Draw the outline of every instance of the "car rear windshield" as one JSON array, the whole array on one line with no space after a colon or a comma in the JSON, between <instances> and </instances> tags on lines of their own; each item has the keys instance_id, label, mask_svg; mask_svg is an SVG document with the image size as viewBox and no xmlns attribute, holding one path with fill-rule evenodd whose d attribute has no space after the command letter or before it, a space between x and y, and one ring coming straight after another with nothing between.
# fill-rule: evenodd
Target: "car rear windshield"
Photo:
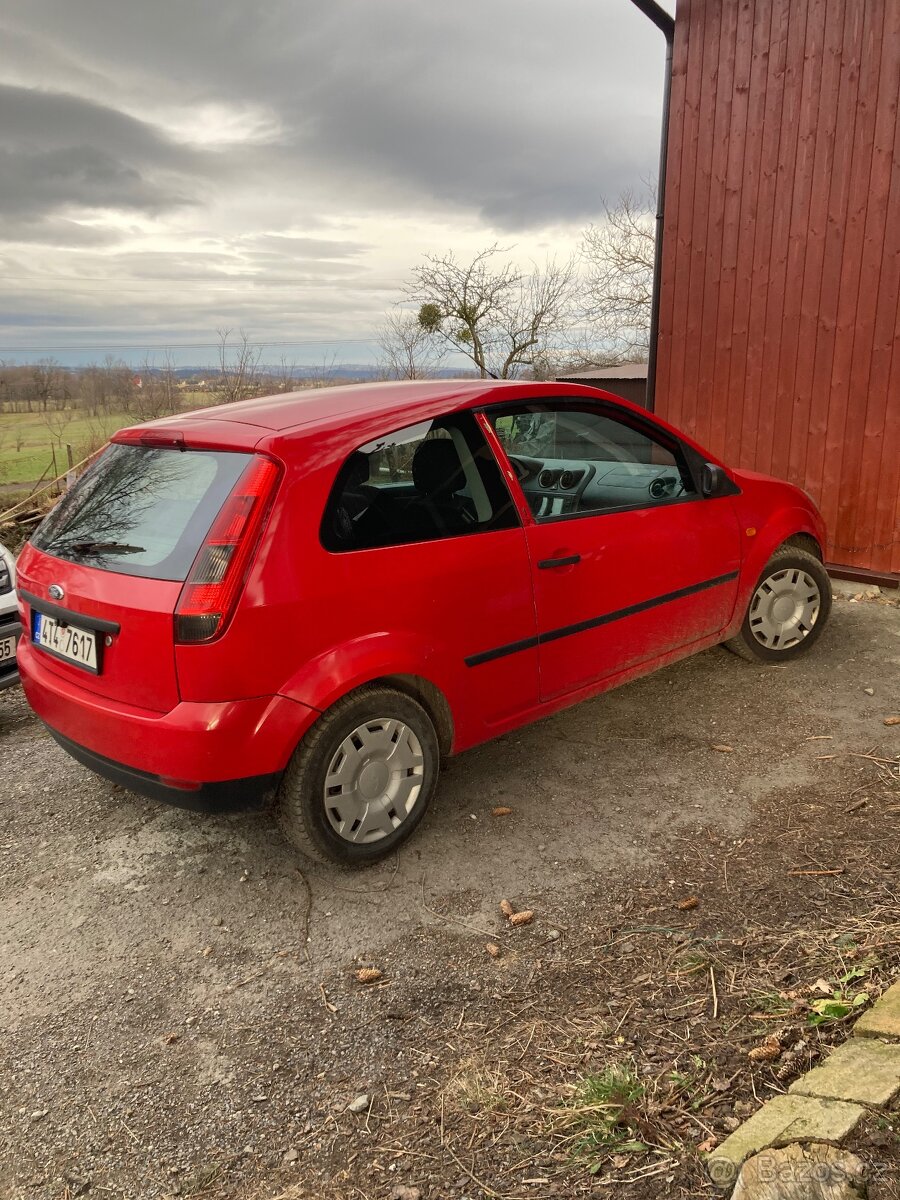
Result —
<instances>
[{"instance_id":1,"label":"car rear windshield","mask_svg":"<svg viewBox=\"0 0 900 1200\"><path fill-rule=\"evenodd\" d=\"M162 449L112 444L67 493L30 539L36 549L61 559L119 573L165 580L183 581L219 509L251 457L246 454L205 450Z\"/></svg>"}]
</instances>

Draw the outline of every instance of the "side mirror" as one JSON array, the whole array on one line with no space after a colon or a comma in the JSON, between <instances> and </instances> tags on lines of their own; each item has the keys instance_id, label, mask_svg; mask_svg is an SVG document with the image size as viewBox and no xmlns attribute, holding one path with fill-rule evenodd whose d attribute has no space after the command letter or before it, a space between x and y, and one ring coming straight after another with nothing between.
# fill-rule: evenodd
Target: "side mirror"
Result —
<instances>
[{"instance_id":1,"label":"side mirror","mask_svg":"<svg viewBox=\"0 0 900 1200\"><path fill-rule=\"evenodd\" d=\"M704 497L713 498L724 494L728 491L729 479L722 467L712 463L704 463L701 474L701 490Z\"/></svg>"}]
</instances>

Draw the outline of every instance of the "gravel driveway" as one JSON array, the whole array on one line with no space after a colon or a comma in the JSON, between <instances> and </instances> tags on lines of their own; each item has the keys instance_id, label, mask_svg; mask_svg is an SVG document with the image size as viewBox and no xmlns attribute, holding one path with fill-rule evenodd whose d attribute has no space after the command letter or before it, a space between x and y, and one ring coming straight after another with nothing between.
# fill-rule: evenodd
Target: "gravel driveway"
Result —
<instances>
[{"instance_id":1,"label":"gravel driveway","mask_svg":"<svg viewBox=\"0 0 900 1200\"><path fill-rule=\"evenodd\" d=\"M732 847L773 800L789 807L792 795L866 786L865 763L823 756L896 744L900 731L883 725L900 704L900 609L882 601L836 603L831 628L810 656L787 668L756 668L717 649L452 760L422 831L394 859L362 875L300 864L264 816L209 818L148 803L94 777L66 757L27 709L19 688L0 694L0 774L4 812L0 851L0 985L3 997L0 1072L0 1194L30 1198L272 1195L294 1184L292 1195L390 1197L404 1182L424 1197L576 1195L575 1184L528 1185L528 1166L484 1192L484 1170L444 1139L443 1087L459 1066L442 1046L474 1021L487 1034L501 997L540 995L536 975L555 954L582 965L573 1004L588 1003L599 986L579 955L579 935L601 913L622 912L630 891L652 878L677 895L695 885L693 846ZM429 1114L433 1153L382 1155L368 1113L403 1124L406 1111ZM506 930L496 907L503 896L536 912L531 926ZM363 988L353 974L362 965L383 969L383 979ZM483 951L487 939L502 945L498 963ZM360 1095L368 1097L360 1116L345 1110Z\"/></svg>"}]
</instances>

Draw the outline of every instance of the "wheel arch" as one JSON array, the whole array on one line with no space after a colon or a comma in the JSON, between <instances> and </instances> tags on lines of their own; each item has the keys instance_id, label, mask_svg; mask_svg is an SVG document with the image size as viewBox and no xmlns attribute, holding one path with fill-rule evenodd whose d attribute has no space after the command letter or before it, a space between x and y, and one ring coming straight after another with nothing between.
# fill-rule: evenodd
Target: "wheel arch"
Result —
<instances>
[{"instance_id":1,"label":"wheel arch","mask_svg":"<svg viewBox=\"0 0 900 1200\"><path fill-rule=\"evenodd\" d=\"M435 727L442 757L452 754L454 735L454 726L452 714L449 704L441 689L423 677L411 674L388 674L369 680L364 686L382 685L400 691L419 703L426 711Z\"/></svg>"},{"instance_id":2,"label":"wheel arch","mask_svg":"<svg viewBox=\"0 0 900 1200\"><path fill-rule=\"evenodd\" d=\"M785 547L792 547L808 552L824 564L824 551L817 538L808 532L798 532L785 539L776 549L775 553Z\"/></svg>"}]
</instances>

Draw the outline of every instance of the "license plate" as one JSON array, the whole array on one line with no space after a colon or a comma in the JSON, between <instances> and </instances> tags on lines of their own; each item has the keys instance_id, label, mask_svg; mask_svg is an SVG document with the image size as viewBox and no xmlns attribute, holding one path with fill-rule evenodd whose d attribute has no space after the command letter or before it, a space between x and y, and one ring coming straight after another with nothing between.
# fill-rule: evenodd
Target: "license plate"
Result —
<instances>
[{"instance_id":1,"label":"license plate","mask_svg":"<svg viewBox=\"0 0 900 1200\"><path fill-rule=\"evenodd\" d=\"M37 612L34 615L33 641L43 649L58 657L98 674L97 636L95 632L60 622L56 618Z\"/></svg>"},{"instance_id":2,"label":"license plate","mask_svg":"<svg viewBox=\"0 0 900 1200\"><path fill-rule=\"evenodd\" d=\"M12 636L0 638L0 665L4 664L10 660L15 659L16 647L16 638Z\"/></svg>"}]
</instances>

